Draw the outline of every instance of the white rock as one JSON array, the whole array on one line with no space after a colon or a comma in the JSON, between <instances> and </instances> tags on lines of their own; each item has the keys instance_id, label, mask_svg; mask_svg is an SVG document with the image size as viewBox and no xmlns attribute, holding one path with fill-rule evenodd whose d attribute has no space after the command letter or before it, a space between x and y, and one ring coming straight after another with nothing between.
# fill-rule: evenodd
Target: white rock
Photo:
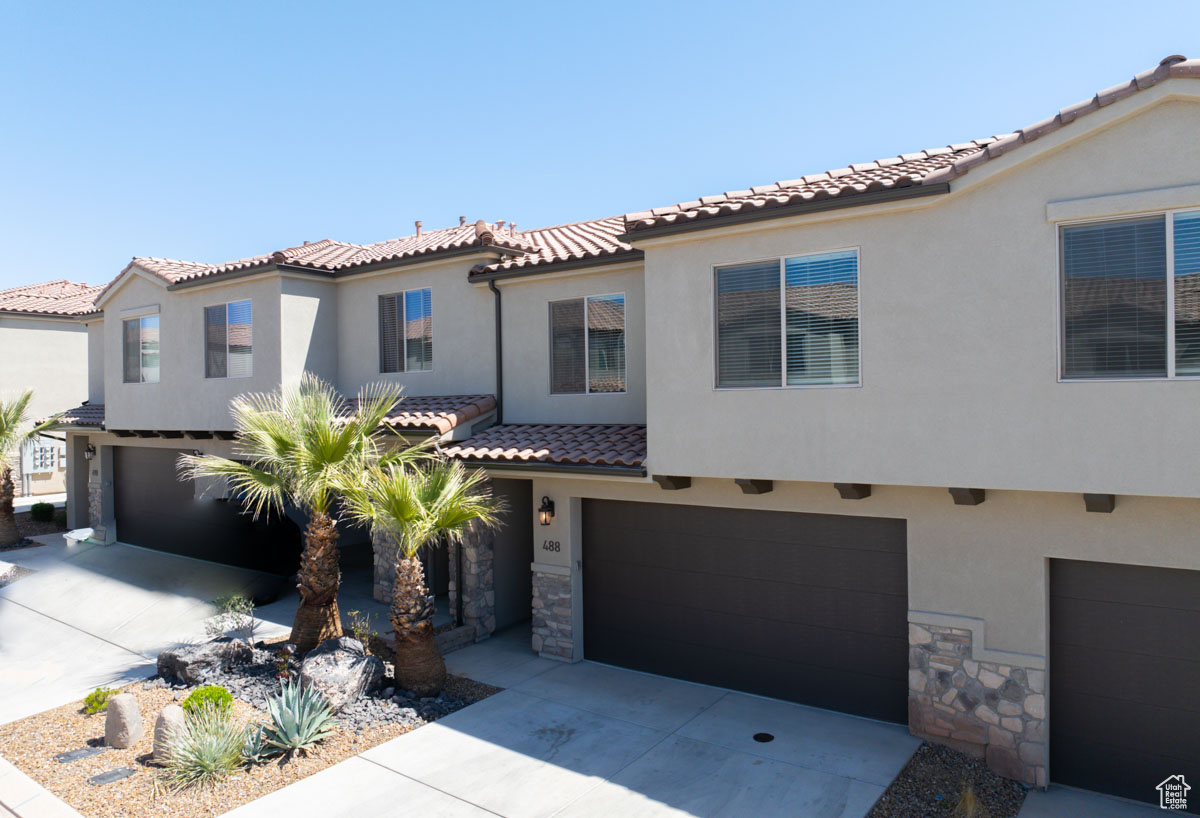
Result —
<instances>
[{"instance_id":1,"label":"white rock","mask_svg":"<svg viewBox=\"0 0 1200 818\"><path fill-rule=\"evenodd\" d=\"M986 688L993 689L999 688L1005 681L1005 678L999 674L986 669L980 669L978 679Z\"/></svg>"},{"instance_id":2,"label":"white rock","mask_svg":"<svg viewBox=\"0 0 1200 818\"><path fill-rule=\"evenodd\" d=\"M1026 712L1034 718L1039 719L1045 718L1045 697L1041 694L1031 694L1026 697L1024 701L1024 707Z\"/></svg>"},{"instance_id":3,"label":"white rock","mask_svg":"<svg viewBox=\"0 0 1200 818\"><path fill-rule=\"evenodd\" d=\"M974 711L976 716L985 722L991 725L997 725L1001 722L997 713L986 705L981 705Z\"/></svg>"},{"instance_id":4,"label":"white rock","mask_svg":"<svg viewBox=\"0 0 1200 818\"><path fill-rule=\"evenodd\" d=\"M909 623L909 641L910 645L916 645L927 644L932 641L932 635L929 631L922 627L913 623Z\"/></svg>"},{"instance_id":5,"label":"white rock","mask_svg":"<svg viewBox=\"0 0 1200 818\"><path fill-rule=\"evenodd\" d=\"M910 689L917 693L923 693L926 687L927 679L925 672L918 669L909 669L909 685Z\"/></svg>"},{"instance_id":6,"label":"white rock","mask_svg":"<svg viewBox=\"0 0 1200 818\"><path fill-rule=\"evenodd\" d=\"M108 745L121 749L129 748L138 742L143 734L142 722L136 696L123 692L109 699L105 724L105 740Z\"/></svg>"},{"instance_id":7,"label":"white rock","mask_svg":"<svg viewBox=\"0 0 1200 818\"><path fill-rule=\"evenodd\" d=\"M964 659L962 667L969 677L973 678L977 678L979 671L979 666L978 662L968 659Z\"/></svg>"},{"instance_id":8,"label":"white rock","mask_svg":"<svg viewBox=\"0 0 1200 818\"><path fill-rule=\"evenodd\" d=\"M163 708L158 717L154 728L153 759L160 762L165 760L168 754L172 733L183 729L186 714L180 705L170 704Z\"/></svg>"}]
</instances>

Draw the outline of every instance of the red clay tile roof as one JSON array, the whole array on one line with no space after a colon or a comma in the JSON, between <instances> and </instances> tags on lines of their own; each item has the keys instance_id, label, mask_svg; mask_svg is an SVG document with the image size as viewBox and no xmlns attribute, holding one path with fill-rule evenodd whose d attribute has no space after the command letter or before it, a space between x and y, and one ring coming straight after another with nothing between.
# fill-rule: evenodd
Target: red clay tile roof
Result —
<instances>
[{"instance_id":1,"label":"red clay tile roof","mask_svg":"<svg viewBox=\"0 0 1200 818\"><path fill-rule=\"evenodd\" d=\"M525 231L519 233L537 249L533 252L488 265L479 265L470 272L475 275L514 271L557 262L592 259L601 259L620 255L637 253L631 246L618 238L624 231L625 226L623 217L605 218Z\"/></svg>"},{"instance_id":2,"label":"red clay tile roof","mask_svg":"<svg viewBox=\"0 0 1200 818\"><path fill-rule=\"evenodd\" d=\"M84 404L62 413L58 419L60 424L70 426L103 428L105 417L105 404Z\"/></svg>"},{"instance_id":3,"label":"red clay tile roof","mask_svg":"<svg viewBox=\"0 0 1200 818\"><path fill-rule=\"evenodd\" d=\"M597 466L642 467L646 456L646 427L642 425L521 424L494 426L474 435L468 439L442 448L448 456L466 461L480 463L495 462Z\"/></svg>"},{"instance_id":4,"label":"red clay tile roof","mask_svg":"<svg viewBox=\"0 0 1200 818\"><path fill-rule=\"evenodd\" d=\"M0 290L0 312L15 312L45 315L82 315L95 311L93 303L102 287L62 280L48 282L9 289Z\"/></svg>"},{"instance_id":5,"label":"red clay tile roof","mask_svg":"<svg viewBox=\"0 0 1200 818\"><path fill-rule=\"evenodd\" d=\"M1090 99L1065 108L1052 117L1011 133L874 161L749 189L702 197L698 200L627 214L625 220L627 235L649 229L833 198L844 198L870 192L947 182L964 174L969 170L1018 146L1035 140L1085 115L1172 77L1200 78L1200 60L1173 56L1165 58L1157 67L1137 75L1131 80L1100 92Z\"/></svg>"},{"instance_id":6,"label":"red clay tile roof","mask_svg":"<svg viewBox=\"0 0 1200 818\"><path fill-rule=\"evenodd\" d=\"M490 395L454 395L450 396L415 396L403 398L385 418L384 425L394 429L409 429L434 430L443 435L458 426L492 411L496 406L495 398ZM350 414L356 410L357 399L351 398L346 401Z\"/></svg>"}]
</instances>

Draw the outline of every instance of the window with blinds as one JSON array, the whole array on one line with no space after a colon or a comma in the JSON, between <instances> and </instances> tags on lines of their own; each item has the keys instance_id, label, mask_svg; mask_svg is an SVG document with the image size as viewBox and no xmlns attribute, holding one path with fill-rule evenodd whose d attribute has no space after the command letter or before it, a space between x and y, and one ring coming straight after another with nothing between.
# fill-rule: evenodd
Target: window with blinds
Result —
<instances>
[{"instance_id":1,"label":"window with blinds","mask_svg":"<svg viewBox=\"0 0 1200 818\"><path fill-rule=\"evenodd\" d=\"M127 319L122 322L123 383L158 383L160 374L160 350L159 315L151 315L138 318Z\"/></svg>"},{"instance_id":2,"label":"window with blinds","mask_svg":"<svg viewBox=\"0 0 1200 818\"><path fill-rule=\"evenodd\" d=\"M205 378L236 378L249 377L252 373L253 332L252 303L249 299L205 308Z\"/></svg>"},{"instance_id":3,"label":"window with blinds","mask_svg":"<svg viewBox=\"0 0 1200 818\"><path fill-rule=\"evenodd\" d=\"M550 302L550 386L552 394L620 393L626 391L625 297L622 293Z\"/></svg>"},{"instance_id":4,"label":"window with blinds","mask_svg":"<svg viewBox=\"0 0 1200 818\"><path fill-rule=\"evenodd\" d=\"M859 383L858 278L858 253L850 250L777 259L716 268L717 386L721 388L846 385Z\"/></svg>"},{"instance_id":5,"label":"window with blinds","mask_svg":"<svg viewBox=\"0 0 1200 818\"><path fill-rule=\"evenodd\" d=\"M1173 214L1174 304L1174 318L1175 374L1182 376L1200 376L1200 212Z\"/></svg>"},{"instance_id":6,"label":"window with blinds","mask_svg":"<svg viewBox=\"0 0 1200 818\"><path fill-rule=\"evenodd\" d=\"M1200 211L1172 211L1151 216L1061 227L1062 305L1062 379L1080 379L1200 377Z\"/></svg>"},{"instance_id":7,"label":"window with blinds","mask_svg":"<svg viewBox=\"0 0 1200 818\"><path fill-rule=\"evenodd\" d=\"M379 296L380 369L382 373L414 372L432 370L433 353L432 336L432 300L430 287Z\"/></svg>"}]
</instances>

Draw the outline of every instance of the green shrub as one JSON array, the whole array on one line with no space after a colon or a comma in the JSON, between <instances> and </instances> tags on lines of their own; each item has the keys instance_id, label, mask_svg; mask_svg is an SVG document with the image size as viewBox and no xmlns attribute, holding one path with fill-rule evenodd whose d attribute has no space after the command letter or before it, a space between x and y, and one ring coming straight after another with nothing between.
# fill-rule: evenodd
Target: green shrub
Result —
<instances>
[{"instance_id":1,"label":"green shrub","mask_svg":"<svg viewBox=\"0 0 1200 818\"><path fill-rule=\"evenodd\" d=\"M39 502L32 505L30 509L30 516L33 521L42 522L50 522L54 519L55 508L53 504L49 503Z\"/></svg>"},{"instance_id":2,"label":"green shrub","mask_svg":"<svg viewBox=\"0 0 1200 818\"><path fill-rule=\"evenodd\" d=\"M84 700L84 712L89 715L106 711L108 705L109 699L119 692L114 689L106 687L100 687L87 695Z\"/></svg>"},{"instance_id":3,"label":"green shrub","mask_svg":"<svg viewBox=\"0 0 1200 818\"><path fill-rule=\"evenodd\" d=\"M335 725L332 712L324 697L312 687L304 688L297 682L283 681L280 692L268 698L267 705L270 722L264 730L267 744L289 754L309 749L332 732Z\"/></svg>"},{"instance_id":4,"label":"green shrub","mask_svg":"<svg viewBox=\"0 0 1200 818\"><path fill-rule=\"evenodd\" d=\"M168 784L177 789L215 783L238 770L242 763L246 730L231 719L228 711L207 702L196 707L185 716L183 727L172 734L169 740L164 776Z\"/></svg>"},{"instance_id":5,"label":"green shrub","mask_svg":"<svg viewBox=\"0 0 1200 818\"><path fill-rule=\"evenodd\" d=\"M205 706L211 706L216 709L227 714L232 710L233 697L228 690L218 685L207 685L194 689L183 701L181 707L188 713L193 713Z\"/></svg>"}]
</instances>

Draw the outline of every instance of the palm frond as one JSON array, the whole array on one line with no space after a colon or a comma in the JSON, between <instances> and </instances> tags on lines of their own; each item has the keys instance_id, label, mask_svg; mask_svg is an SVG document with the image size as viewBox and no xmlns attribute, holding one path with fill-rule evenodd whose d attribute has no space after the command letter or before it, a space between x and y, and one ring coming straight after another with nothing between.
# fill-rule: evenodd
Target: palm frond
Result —
<instances>
[{"instance_id":1,"label":"palm frond","mask_svg":"<svg viewBox=\"0 0 1200 818\"><path fill-rule=\"evenodd\" d=\"M7 462L24 442L43 428L25 429L29 421L27 414L28 406L33 396L33 390L25 390L9 400L0 400L0 463Z\"/></svg>"}]
</instances>

